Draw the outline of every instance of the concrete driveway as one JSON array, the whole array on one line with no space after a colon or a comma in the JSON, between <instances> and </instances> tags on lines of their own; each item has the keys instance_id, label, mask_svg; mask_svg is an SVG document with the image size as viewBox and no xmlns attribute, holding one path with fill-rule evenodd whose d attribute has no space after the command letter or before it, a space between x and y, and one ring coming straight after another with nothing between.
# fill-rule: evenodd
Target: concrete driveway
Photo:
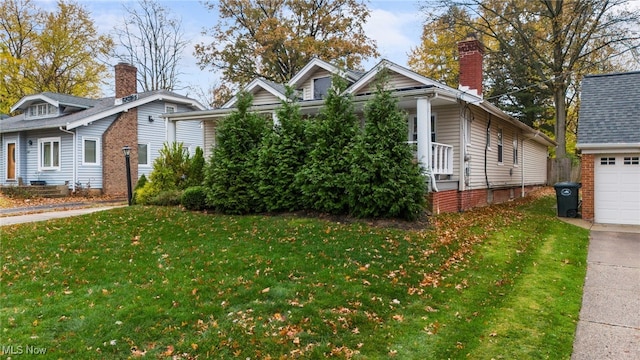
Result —
<instances>
[{"instance_id":1,"label":"concrete driveway","mask_svg":"<svg viewBox=\"0 0 640 360\"><path fill-rule=\"evenodd\" d=\"M588 253L588 264L581 310L572 355L573 360L594 359L640 360L640 227L630 226L621 227L604 225L594 225L591 229Z\"/></svg>"}]
</instances>

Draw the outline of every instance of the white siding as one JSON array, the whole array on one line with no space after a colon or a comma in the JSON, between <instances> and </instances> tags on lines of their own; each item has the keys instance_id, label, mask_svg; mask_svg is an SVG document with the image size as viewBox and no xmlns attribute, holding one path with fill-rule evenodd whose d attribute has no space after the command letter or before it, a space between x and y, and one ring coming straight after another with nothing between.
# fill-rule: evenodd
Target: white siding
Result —
<instances>
[{"instance_id":1,"label":"white siding","mask_svg":"<svg viewBox=\"0 0 640 360\"><path fill-rule=\"evenodd\" d=\"M521 164L524 168L525 176L525 185L539 185L547 183L547 167L548 151L547 147L538 143L531 139L526 139L521 147L524 148L521 154Z\"/></svg>"},{"instance_id":2,"label":"white siding","mask_svg":"<svg viewBox=\"0 0 640 360\"><path fill-rule=\"evenodd\" d=\"M424 86L424 84L409 78L397 73L391 73L388 80L387 87L389 89L404 89L411 88L420 87ZM357 92L356 95L372 93L376 92L375 83L375 79L368 84Z\"/></svg>"},{"instance_id":3,"label":"white siding","mask_svg":"<svg viewBox=\"0 0 640 360\"><path fill-rule=\"evenodd\" d=\"M457 106L449 106L445 107L433 107L432 112L436 117L436 142L453 146L453 171L452 180L459 180L460 162L460 157L461 151L459 138L460 130L460 113Z\"/></svg>"},{"instance_id":4,"label":"white siding","mask_svg":"<svg viewBox=\"0 0 640 360\"><path fill-rule=\"evenodd\" d=\"M211 155L213 147L215 146L216 140L216 131L217 123L212 121L205 121L203 125L204 125L204 149L203 147L205 159L209 159Z\"/></svg>"},{"instance_id":5,"label":"white siding","mask_svg":"<svg viewBox=\"0 0 640 360\"><path fill-rule=\"evenodd\" d=\"M261 89L254 94L253 95L253 105L255 105L276 104L280 102L280 99L268 91L263 89Z\"/></svg>"}]
</instances>

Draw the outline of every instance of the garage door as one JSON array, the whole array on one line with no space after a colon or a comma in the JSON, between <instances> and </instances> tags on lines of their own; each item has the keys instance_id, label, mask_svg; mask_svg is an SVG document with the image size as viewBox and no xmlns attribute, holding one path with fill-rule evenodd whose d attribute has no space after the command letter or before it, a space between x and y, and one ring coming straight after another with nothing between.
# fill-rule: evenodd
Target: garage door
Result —
<instances>
[{"instance_id":1,"label":"garage door","mask_svg":"<svg viewBox=\"0 0 640 360\"><path fill-rule=\"evenodd\" d=\"M640 225L640 154L606 154L596 156L595 177L594 181L595 189L595 223L627 224Z\"/></svg>"}]
</instances>

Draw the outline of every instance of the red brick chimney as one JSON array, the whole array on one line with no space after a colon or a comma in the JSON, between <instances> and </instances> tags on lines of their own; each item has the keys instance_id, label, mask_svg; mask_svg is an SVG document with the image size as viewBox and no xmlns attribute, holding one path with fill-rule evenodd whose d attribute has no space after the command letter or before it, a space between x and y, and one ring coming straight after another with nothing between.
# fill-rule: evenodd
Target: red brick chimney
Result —
<instances>
[{"instance_id":1,"label":"red brick chimney","mask_svg":"<svg viewBox=\"0 0 640 360\"><path fill-rule=\"evenodd\" d=\"M465 40L458 42L459 60L459 81L460 87L467 87L471 90L476 90L478 96L482 97L483 64L484 47L475 34L469 34Z\"/></svg>"},{"instance_id":2,"label":"red brick chimney","mask_svg":"<svg viewBox=\"0 0 640 360\"><path fill-rule=\"evenodd\" d=\"M118 63L115 67L115 97L116 99L125 97L137 93L137 71L136 67L130 64L126 63Z\"/></svg>"}]
</instances>

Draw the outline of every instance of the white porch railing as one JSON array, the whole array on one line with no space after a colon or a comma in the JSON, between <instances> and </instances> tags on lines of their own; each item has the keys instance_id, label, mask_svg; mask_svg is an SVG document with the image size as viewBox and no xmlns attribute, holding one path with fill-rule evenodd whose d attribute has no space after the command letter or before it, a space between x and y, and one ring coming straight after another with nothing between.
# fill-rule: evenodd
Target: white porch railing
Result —
<instances>
[{"instance_id":1,"label":"white porch railing","mask_svg":"<svg viewBox=\"0 0 640 360\"><path fill-rule=\"evenodd\" d=\"M432 170L435 175L440 174L449 175L453 174L453 146L439 143L432 142Z\"/></svg>"},{"instance_id":2,"label":"white porch railing","mask_svg":"<svg viewBox=\"0 0 640 360\"><path fill-rule=\"evenodd\" d=\"M436 175L440 174L445 175L453 175L453 146L439 143L432 142L432 151L431 168L432 174ZM416 145L418 141L409 141L408 144Z\"/></svg>"}]
</instances>

